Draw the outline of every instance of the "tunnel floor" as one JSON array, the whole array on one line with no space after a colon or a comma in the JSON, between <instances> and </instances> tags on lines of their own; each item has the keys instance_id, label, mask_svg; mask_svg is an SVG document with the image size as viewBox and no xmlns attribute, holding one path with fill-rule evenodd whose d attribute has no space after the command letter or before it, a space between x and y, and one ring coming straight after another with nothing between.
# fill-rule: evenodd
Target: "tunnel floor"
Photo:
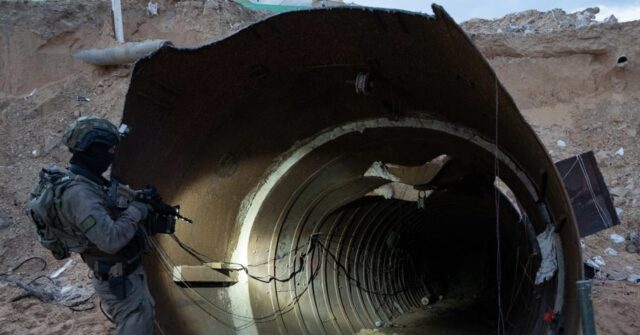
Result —
<instances>
[{"instance_id":1,"label":"tunnel floor","mask_svg":"<svg viewBox=\"0 0 640 335\"><path fill-rule=\"evenodd\" d=\"M446 300L435 306L424 309L415 310L404 314L395 319L390 325L374 330L362 330L357 334L361 335L373 333L404 335L432 334L439 335L497 334L496 323L484 317L478 309L479 306L469 306L464 302L453 300Z\"/></svg>"}]
</instances>

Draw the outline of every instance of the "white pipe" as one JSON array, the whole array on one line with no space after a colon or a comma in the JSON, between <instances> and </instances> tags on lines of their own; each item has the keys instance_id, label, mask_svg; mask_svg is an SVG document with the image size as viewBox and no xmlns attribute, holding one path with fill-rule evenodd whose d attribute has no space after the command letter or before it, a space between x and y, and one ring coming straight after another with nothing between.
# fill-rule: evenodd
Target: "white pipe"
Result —
<instances>
[{"instance_id":1,"label":"white pipe","mask_svg":"<svg viewBox=\"0 0 640 335\"><path fill-rule=\"evenodd\" d=\"M77 60L81 60L90 64L97 65L117 65L133 63L142 58L150 55L159 49L166 45L170 46L174 45L170 41L164 40L147 40L149 41L137 42L130 42L114 47L102 49L84 49L72 55L72 57Z\"/></svg>"},{"instance_id":2,"label":"white pipe","mask_svg":"<svg viewBox=\"0 0 640 335\"><path fill-rule=\"evenodd\" d=\"M122 16L121 1L119 0L112 0L112 6L114 30L117 42L124 43L123 22Z\"/></svg>"}]
</instances>

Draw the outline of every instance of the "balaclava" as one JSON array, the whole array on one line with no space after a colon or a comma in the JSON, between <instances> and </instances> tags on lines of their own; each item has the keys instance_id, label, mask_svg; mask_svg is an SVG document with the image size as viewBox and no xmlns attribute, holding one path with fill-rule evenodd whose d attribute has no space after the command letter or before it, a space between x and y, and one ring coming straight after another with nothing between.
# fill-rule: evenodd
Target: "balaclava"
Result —
<instances>
[{"instance_id":1,"label":"balaclava","mask_svg":"<svg viewBox=\"0 0 640 335\"><path fill-rule=\"evenodd\" d=\"M108 169L109 165L113 162L114 156L110 151L111 145L98 142L94 142L84 151L74 153L70 161L71 164L78 165L84 168L99 177Z\"/></svg>"}]
</instances>

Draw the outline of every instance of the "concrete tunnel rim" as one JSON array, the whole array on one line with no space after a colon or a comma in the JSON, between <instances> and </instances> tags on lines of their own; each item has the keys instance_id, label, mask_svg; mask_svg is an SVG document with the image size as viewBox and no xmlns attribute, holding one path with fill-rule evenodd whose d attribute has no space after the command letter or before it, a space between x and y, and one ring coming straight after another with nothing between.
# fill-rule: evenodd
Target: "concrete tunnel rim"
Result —
<instances>
[{"instance_id":1,"label":"concrete tunnel rim","mask_svg":"<svg viewBox=\"0 0 640 335\"><path fill-rule=\"evenodd\" d=\"M238 263L247 264L251 233L259 212L271 192L285 175L292 168L301 160L316 149L340 137L357 132L361 133L368 129L387 128L406 128L423 129L437 131L469 141L480 149L486 151L495 157L496 152L498 160L510 168L527 189L534 200L540 200L531 180L519 166L495 144L482 137L473 129L444 121L428 118L411 116L393 120L386 118L380 118L357 120L321 131L316 134L294 144L292 148L278 156L265 172L256 186L243 199L235 221L240 228L239 236L231 260ZM248 282L248 275L240 271L237 284L229 289L230 304L233 312L250 318L254 317ZM565 278L565 267L558 267L556 276L556 296L554 300L554 311L562 311L564 303L564 289L565 283L559 280ZM555 233L559 248L557 249L556 258L564 264L564 254L559 234ZM239 333L246 334L258 334L255 323L249 327L244 329ZM237 317L233 317L234 325L238 327L246 327L246 322Z\"/></svg>"}]
</instances>

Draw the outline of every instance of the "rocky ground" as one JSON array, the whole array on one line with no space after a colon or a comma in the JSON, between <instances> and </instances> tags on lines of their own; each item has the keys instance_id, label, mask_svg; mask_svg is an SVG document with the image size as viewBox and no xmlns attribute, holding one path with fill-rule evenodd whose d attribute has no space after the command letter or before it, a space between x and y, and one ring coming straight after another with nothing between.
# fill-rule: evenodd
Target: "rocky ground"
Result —
<instances>
[{"instance_id":1,"label":"rocky ground","mask_svg":"<svg viewBox=\"0 0 640 335\"><path fill-rule=\"evenodd\" d=\"M70 154L58 143L61 132L68 123L79 115L98 115L117 121L121 112L131 70L129 66L97 68L72 60L69 55L80 49L115 45L108 2L92 0L80 2L0 2L0 214L0 334L107 334L113 328L97 308L76 312L65 306L87 301L73 308L89 308L99 300L92 298L87 269L76 259L51 283L41 277L30 285L48 287L50 295L61 298L59 303L44 304L33 298L15 299L25 292L14 283L25 284L43 274L50 275L65 265L65 261L55 261L36 243L34 230L24 212L27 196L40 168L51 163L64 165ZM593 10L570 14L557 10L549 12L531 11L509 15L496 21L474 20L466 22L463 27L487 58L527 119L534 127L554 159L559 160L590 150L594 151L621 214L622 225L585 239L584 258L601 257L605 264L601 265L602 273L615 273L615 278L600 278L593 288L599 334L639 334L640 325L636 319L640 312L640 286L625 280L630 275L640 273L640 254L625 251L625 242L615 244L609 236L614 233L624 237L640 229L640 173L637 168L640 150L636 137L640 129L640 69L639 22L598 24L593 21ZM227 0L160 2L159 16L147 16L146 1L124 1L126 40L168 39L181 46L201 45L221 38L263 17L265 13L251 12ZM36 258L12 271L20 261L36 255L47 261L45 270ZM609 247L617 254L605 251Z\"/></svg>"}]
</instances>

